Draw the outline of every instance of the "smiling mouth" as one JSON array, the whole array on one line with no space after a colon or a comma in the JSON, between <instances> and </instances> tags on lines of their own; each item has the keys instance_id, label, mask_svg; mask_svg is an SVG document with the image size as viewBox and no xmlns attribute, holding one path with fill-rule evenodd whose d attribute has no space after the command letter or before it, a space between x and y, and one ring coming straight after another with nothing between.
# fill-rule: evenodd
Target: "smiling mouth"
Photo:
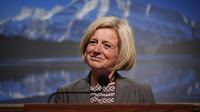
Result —
<instances>
[{"instance_id":1,"label":"smiling mouth","mask_svg":"<svg viewBox=\"0 0 200 112\"><path fill-rule=\"evenodd\" d=\"M98 57L91 56L91 60L94 61L99 61L103 59L99 57Z\"/></svg>"}]
</instances>

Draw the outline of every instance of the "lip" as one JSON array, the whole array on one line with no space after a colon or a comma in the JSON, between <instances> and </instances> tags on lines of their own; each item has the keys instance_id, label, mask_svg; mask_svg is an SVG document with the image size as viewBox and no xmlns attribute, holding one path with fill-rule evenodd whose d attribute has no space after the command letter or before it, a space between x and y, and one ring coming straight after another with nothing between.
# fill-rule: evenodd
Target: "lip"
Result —
<instances>
[{"instance_id":1,"label":"lip","mask_svg":"<svg viewBox=\"0 0 200 112\"><path fill-rule=\"evenodd\" d=\"M95 61L99 61L103 59L102 58L93 56L91 56L91 60Z\"/></svg>"}]
</instances>

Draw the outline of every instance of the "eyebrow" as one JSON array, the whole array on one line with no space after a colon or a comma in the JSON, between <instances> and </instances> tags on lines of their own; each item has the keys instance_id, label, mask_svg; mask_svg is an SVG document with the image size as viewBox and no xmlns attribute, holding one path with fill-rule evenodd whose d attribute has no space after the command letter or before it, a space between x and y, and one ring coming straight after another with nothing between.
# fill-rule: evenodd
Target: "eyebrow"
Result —
<instances>
[{"instance_id":1,"label":"eyebrow","mask_svg":"<svg viewBox=\"0 0 200 112\"><path fill-rule=\"evenodd\" d=\"M105 42L107 43L111 43L113 46L114 44L112 41L106 40L104 38L103 43ZM96 40L97 42L97 39L96 38L92 38L92 37L88 40Z\"/></svg>"}]
</instances>

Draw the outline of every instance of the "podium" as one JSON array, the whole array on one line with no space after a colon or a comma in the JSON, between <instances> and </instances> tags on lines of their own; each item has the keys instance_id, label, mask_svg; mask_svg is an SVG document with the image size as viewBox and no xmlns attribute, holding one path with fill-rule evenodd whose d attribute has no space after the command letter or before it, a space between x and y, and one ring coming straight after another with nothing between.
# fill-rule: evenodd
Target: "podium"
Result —
<instances>
[{"instance_id":1,"label":"podium","mask_svg":"<svg viewBox=\"0 0 200 112\"><path fill-rule=\"evenodd\" d=\"M191 104L25 104L24 107L24 112L193 112L193 105Z\"/></svg>"}]
</instances>

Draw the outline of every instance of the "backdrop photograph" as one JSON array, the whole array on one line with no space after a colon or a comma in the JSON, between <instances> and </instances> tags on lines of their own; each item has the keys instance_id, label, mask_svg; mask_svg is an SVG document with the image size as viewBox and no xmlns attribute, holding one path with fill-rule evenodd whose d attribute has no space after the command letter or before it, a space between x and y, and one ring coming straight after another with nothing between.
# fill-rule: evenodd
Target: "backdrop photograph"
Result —
<instances>
[{"instance_id":1,"label":"backdrop photograph","mask_svg":"<svg viewBox=\"0 0 200 112\"><path fill-rule=\"evenodd\" d=\"M87 64L83 62L80 53L80 42L89 25L96 19L106 16L114 16L124 20L132 27L136 48L136 63L135 67L128 71L119 71L123 76L145 82L150 84L155 97L156 102L161 103L200 103L200 20L199 9L200 1L196 0L167 0L163 1L151 0L1 0L0 9L0 104L14 103L47 103L50 94L54 93L60 86L85 77L89 73L90 68Z\"/></svg>"}]
</instances>

